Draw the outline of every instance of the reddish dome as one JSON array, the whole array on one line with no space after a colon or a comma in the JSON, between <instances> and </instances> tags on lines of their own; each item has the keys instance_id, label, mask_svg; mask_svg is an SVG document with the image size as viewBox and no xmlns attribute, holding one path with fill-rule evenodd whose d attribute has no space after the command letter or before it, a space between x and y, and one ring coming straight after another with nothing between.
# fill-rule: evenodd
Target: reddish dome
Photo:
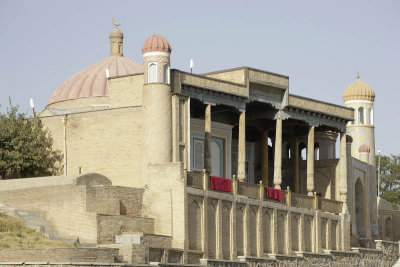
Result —
<instances>
[{"instance_id":1,"label":"reddish dome","mask_svg":"<svg viewBox=\"0 0 400 267\"><path fill-rule=\"evenodd\" d=\"M72 76L58 87L52 94L47 103L49 105L56 102L86 97L103 96L109 96L109 87L106 76L106 69L108 69L110 77L115 76L143 73L144 69L143 65L121 56L110 56L90 66Z\"/></svg>"},{"instance_id":2,"label":"reddish dome","mask_svg":"<svg viewBox=\"0 0 400 267\"><path fill-rule=\"evenodd\" d=\"M160 35L156 34L155 34L146 39L146 40L143 45L142 50L142 52L143 54L149 52L156 52L156 51L160 52L164 52L171 53L172 50L170 45L167 39Z\"/></svg>"},{"instance_id":3,"label":"reddish dome","mask_svg":"<svg viewBox=\"0 0 400 267\"><path fill-rule=\"evenodd\" d=\"M360 146L359 149L359 153L370 153L370 147L368 145L364 144Z\"/></svg>"}]
</instances>

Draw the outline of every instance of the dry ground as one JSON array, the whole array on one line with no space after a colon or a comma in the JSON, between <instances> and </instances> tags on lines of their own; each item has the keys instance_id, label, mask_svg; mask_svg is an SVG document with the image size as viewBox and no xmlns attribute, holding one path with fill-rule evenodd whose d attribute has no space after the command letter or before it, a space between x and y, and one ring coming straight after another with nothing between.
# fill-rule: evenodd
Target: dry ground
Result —
<instances>
[{"instance_id":1,"label":"dry ground","mask_svg":"<svg viewBox=\"0 0 400 267\"><path fill-rule=\"evenodd\" d=\"M51 240L39 233L35 230L31 228L26 227L21 221L16 218L7 215L3 213L0 213L0 250L8 249L37 248L64 248L75 247L73 244Z\"/></svg>"}]
</instances>

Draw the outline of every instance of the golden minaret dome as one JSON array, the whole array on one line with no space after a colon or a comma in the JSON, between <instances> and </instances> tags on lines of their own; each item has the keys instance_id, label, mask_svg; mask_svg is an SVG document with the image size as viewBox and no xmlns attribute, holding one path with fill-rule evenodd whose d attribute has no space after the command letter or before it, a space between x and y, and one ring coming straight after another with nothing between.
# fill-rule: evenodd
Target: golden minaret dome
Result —
<instances>
[{"instance_id":1,"label":"golden minaret dome","mask_svg":"<svg viewBox=\"0 0 400 267\"><path fill-rule=\"evenodd\" d=\"M375 97L375 94L373 89L368 84L364 82L359 79L359 75L357 72L357 77L356 81L349 85L345 90L343 94L343 99L345 102L351 100L365 100L374 101Z\"/></svg>"}]
</instances>

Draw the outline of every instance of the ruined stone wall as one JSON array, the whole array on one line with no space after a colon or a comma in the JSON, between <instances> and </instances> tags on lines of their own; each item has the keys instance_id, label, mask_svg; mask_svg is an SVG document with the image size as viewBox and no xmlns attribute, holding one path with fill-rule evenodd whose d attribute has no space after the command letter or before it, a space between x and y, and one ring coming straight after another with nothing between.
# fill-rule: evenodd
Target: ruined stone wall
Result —
<instances>
[{"instance_id":1,"label":"ruined stone wall","mask_svg":"<svg viewBox=\"0 0 400 267\"><path fill-rule=\"evenodd\" d=\"M51 248L47 249L22 249L0 250L0 262L19 262L21 263L10 263L6 266L21 266L24 264L22 262L38 262L34 265L39 266L44 262L93 262L102 263L106 262L111 263L115 262L118 256L118 249L108 248Z\"/></svg>"},{"instance_id":2,"label":"ruined stone wall","mask_svg":"<svg viewBox=\"0 0 400 267\"><path fill-rule=\"evenodd\" d=\"M65 238L70 239L75 239L79 236L81 243L96 243L97 235L97 231L96 214L86 212L86 186L68 185L54 186L31 188L18 190L4 191L0 192L0 202L20 210L31 210L42 211L44 215L51 224L56 232ZM18 180L14 181L23 183L23 180Z\"/></svg>"},{"instance_id":3,"label":"ruined stone wall","mask_svg":"<svg viewBox=\"0 0 400 267\"><path fill-rule=\"evenodd\" d=\"M391 241L395 241L396 242L400 240L400 211L398 210L378 210L378 216L379 234L379 238L383 240Z\"/></svg>"},{"instance_id":4,"label":"ruined stone wall","mask_svg":"<svg viewBox=\"0 0 400 267\"><path fill-rule=\"evenodd\" d=\"M75 240L79 237L81 243L114 243L114 236L123 232L134 232L153 233L154 227L154 219L142 217L142 201L144 189L139 189L124 187L112 186L110 180L100 174L87 174L79 176L64 176L31 178L0 181L0 203L9 209L11 216L14 209L17 214L23 214L24 212L39 211L46 221L50 223L51 227L45 229L45 233L60 238ZM37 219L27 219L29 224L35 225Z\"/></svg>"}]
</instances>

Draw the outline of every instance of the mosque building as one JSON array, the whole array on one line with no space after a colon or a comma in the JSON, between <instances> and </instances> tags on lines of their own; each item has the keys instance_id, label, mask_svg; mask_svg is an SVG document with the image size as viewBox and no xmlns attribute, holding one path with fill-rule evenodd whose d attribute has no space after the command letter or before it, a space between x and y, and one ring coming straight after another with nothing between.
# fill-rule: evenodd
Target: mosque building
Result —
<instances>
[{"instance_id":1,"label":"mosque building","mask_svg":"<svg viewBox=\"0 0 400 267\"><path fill-rule=\"evenodd\" d=\"M172 248L201 252L203 258L235 260L242 256L251 257L267 257L271 255L298 255L302 253L324 254L330 251L350 251L352 247L375 248L375 240L383 239L378 226L378 213L375 172L374 106L375 94L372 88L358 78L342 93L345 107L289 93L289 76L249 67L242 67L197 74L171 68L172 47L165 37L155 34L146 39L142 47L143 63L137 63L123 56L123 34L117 26L110 34L110 56L78 72L61 84L50 97L45 108L38 116L54 138L54 148L60 150L64 156L62 164L65 176L87 173L98 173L105 176L116 186L144 190L141 216L154 219L154 234L171 238ZM399 240L400 233L391 230L390 241ZM81 242L97 242L92 240L80 237Z\"/></svg>"}]
</instances>

